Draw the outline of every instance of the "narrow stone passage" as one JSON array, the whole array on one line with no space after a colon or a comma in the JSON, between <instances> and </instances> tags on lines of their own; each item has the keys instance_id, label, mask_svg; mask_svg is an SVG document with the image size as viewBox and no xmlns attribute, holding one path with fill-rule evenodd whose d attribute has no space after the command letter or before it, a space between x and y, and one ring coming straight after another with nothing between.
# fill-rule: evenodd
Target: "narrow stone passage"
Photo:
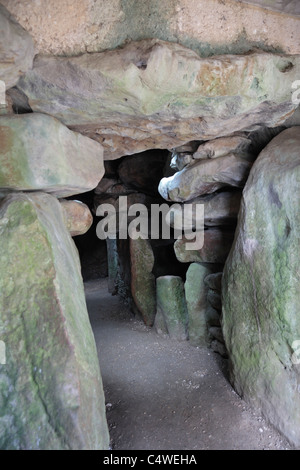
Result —
<instances>
[{"instance_id":1,"label":"narrow stone passage","mask_svg":"<svg viewBox=\"0 0 300 470\"><path fill-rule=\"evenodd\" d=\"M117 296L112 296L107 291L107 279L90 281L85 284L88 309L96 341L105 393L106 409L112 448L118 450L157 450L272 449L291 449L287 441L265 422L259 414L254 414L249 408L235 393L225 378L227 365L221 357L207 349L203 349L190 346L188 342L179 342L158 336L153 329L146 327L143 322L133 315Z\"/></svg>"}]
</instances>

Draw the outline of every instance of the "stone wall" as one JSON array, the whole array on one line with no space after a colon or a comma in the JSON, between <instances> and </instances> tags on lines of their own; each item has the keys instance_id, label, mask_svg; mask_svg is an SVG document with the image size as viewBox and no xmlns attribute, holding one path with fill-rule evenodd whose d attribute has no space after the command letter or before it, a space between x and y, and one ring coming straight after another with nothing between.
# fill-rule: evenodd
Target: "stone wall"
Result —
<instances>
[{"instance_id":1,"label":"stone wall","mask_svg":"<svg viewBox=\"0 0 300 470\"><path fill-rule=\"evenodd\" d=\"M250 272L254 285L242 271L236 286L228 274L238 270L223 268L233 241L242 191L245 199L248 175L255 172L257 156L276 135L297 123L297 102L291 96L300 71L299 18L231 1L92 1L13 1L2 1L33 36L38 52L54 55L33 57L32 41L27 33L10 18L4 7L0 4L0 26L16 41L0 40L0 78L7 84L7 103L1 103L0 130L0 217L0 232L3 236L0 252L3 273L0 284L4 294L0 311L1 338L8 344L8 364L17 363L18 357L27 356L28 369L22 370L21 379L38 399L40 409L31 411L23 400L22 388L4 390L5 400L11 404L0 432L0 448L108 448L108 436L104 413L104 399L94 342L88 321L77 254L70 236L87 231L92 221L88 208L73 201L57 200L95 189L92 204L117 203L118 196L128 195L128 205L139 202L149 207L153 200L194 209L197 203L205 204L204 219L204 246L188 250L188 237L176 241L173 252L177 265L169 257L170 240L120 240L108 245L110 291L129 298L135 311L141 313L145 323L178 340L190 339L194 345L208 345L224 356L228 353L234 369L233 386L249 400L260 395L260 380L250 392L242 387L244 368L238 375L240 351L248 338L247 325L231 340L232 325L238 325L240 306L252 307L245 289L253 289L253 318L264 322L270 355L278 341L272 325L287 326L282 318L285 296L278 292L282 278L289 280L287 244L298 231L296 217L278 225L274 216L274 233L279 233L272 247L268 236L265 243L276 256L274 264L279 282L272 293L278 314L273 323L260 307L266 299L265 288L272 257L266 253L263 273L251 271L254 238L249 236L243 254L251 254ZM299 443L299 429L285 417L286 402L280 397L281 381L270 392L270 401L281 416L278 422L267 406L262 407L267 417L295 444ZM55 329L44 337L39 335L58 311L64 314L64 321L57 320L57 327L74 339L74 344L62 341L57 348ZM269 189L271 204L282 209L279 188L286 197L286 187L265 186L274 164L267 161L266 175L260 186ZM265 330L254 330L252 343L242 355L242 368L252 367L258 349L253 347ZM54 393L49 377L58 376L57 361L67 356L59 350L66 348L71 359L65 365L58 392ZM37 254L33 235L39 235L50 243L49 255L41 249ZM299 328L294 311L289 309L288 327L298 339ZM82 373L79 383L74 377L71 401L69 390L71 372L76 366ZM293 345L284 346L283 369L292 368L289 354ZM46 422L48 414L57 430L49 442ZM16 370L0 375L3 383L16 382ZM22 325L20 342L9 316L13 309L16 326ZM273 212L258 201L263 220ZM293 285L290 291L293 307L299 304ZM25 38L24 55L16 45L21 36ZM85 326L84 347L78 337L83 322ZM299 199L295 186L295 202L288 198L294 212ZM81 429L86 427L91 431L84 440L80 438ZM90 371L85 365L85 355L94 361ZM41 426L40 441L34 442L37 426ZM260 217L255 216L254 228L261 230ZM284 156L291 142L287 140L280 151ZM171 151L173 171L165 169L170 156ZM195 228L197 215L193 212L190 230ZM289 380L284 374L283 385L290 392ZM97 414L89 413L95 402L99 405ZM268 392L271 375L262 383ZM220 52L236 54L205 58ZM43 345L53 339L53 351ZM20 427L20 418L28 408L28 414ZM60 250L70 263L61 263ZM43 312L40 316L40 299L45 299ZM114 48L96 54L77 54ZM299 417L299 407L296 403L293 415ZM245 54L254 46L262 50ZM222 314L221 285L225 302ZM235 244L242 232L238 225ZM71 420L75 408L79 419ZM14 423L13 438L10 429L10 420ZM40 276L40 266L48 267ZM19 283L24 292L17 295ZM70 304L78 300L77 310ZM174 214L174 229L179 216ZM54 57L61 54L77 57ZM26 58L20 67L20 56ZM295 163L300 159L295 150ZM276 358L274 370L279 370ZM63 411L58 413L57 402ZM67 265L71 274L64 272Z\"/></svg>"},{"instance_id":2,"label":"stone wall","mask_svg":"<svg viewBox=\"0 0 300 470\"><path fill-rule=\"evenodd\" d=\"M271 2L266 1L254 2L239 2L231 0L222 1L218 0L127 0L50 0L46 2L41 0L0 0L31 35L36 43L37 52L44 54L73 55L85 52L93 52L114 48L130 40L139 40L152 37L183 44L204 56L223 53L242 53L254 47L293 54L300 53L300 18L264 9L248 3L263 4L269 8ZM285 7L277 6L287 2L276 2L277 8L286 11Z\"/></svg>"}]
</instances>

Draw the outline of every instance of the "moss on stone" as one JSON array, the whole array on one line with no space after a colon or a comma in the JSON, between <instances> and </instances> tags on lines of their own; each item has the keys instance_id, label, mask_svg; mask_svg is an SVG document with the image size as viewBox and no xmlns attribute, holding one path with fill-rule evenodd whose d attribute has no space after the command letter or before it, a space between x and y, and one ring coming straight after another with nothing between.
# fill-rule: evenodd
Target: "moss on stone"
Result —
<instances>
[{"instance_id":1,"label":"moss on stone","mask_svg":"<svg viewBox=\"0 0 300 470\"><path fill-rule=\"evenodd\" d=\"M72 240L64 225L60 204L54 197L40 193L26 195L21 193L10 196L3 200L0 209L1 248L0 253L0 279L1 307L0 338L6 342L7 364L0 367L0 390L5 396L4 402L0 403L0 447L16 449L94 449L107 448L108 442L101 378L95 344L87 314L78 255Z\"/></svg>"},{"instance_id":2,"label":"moss on stone","mask_svg":"<svg viewBox=\"0 0 300 470\"><path fill-rule=\"evenodd\" d=\"M299 182L300 167L299 144L299 128L292 128L281 133L264 149L254 164L244 191L235 242L225 266L223 278L223 330L231 364L231 377L236 390L247 400L259 407L269 420L285 434L292 443L299 446L300 400L295 383L299 383L299 369L292 361L292 342L300 336L299 305L300 301L298 268L299 250L298 230L300 226L299 209Z\"/></svg>"}]
</instances>

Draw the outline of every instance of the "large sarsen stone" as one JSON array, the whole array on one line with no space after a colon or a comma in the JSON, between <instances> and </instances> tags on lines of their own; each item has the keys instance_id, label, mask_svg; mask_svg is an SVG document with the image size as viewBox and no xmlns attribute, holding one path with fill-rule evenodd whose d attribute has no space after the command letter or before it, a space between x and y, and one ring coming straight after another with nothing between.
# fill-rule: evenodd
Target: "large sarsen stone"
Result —
<instances>
[{"instance_id":1,"label":"large sarsen stone","mask_svg":"<svg viewBox=\"0 0 300 470\"><path fill-rule=\"evenodd\" d=\"M223 331L231 363L231 380L238 393L262 411L272 424L276 427L296 446L300 447L300 361L299 357L300 323L299 307L300 303L299 272L300 245L299 241L300 221L299 201L300 197L300 127L295 127L284 131L274 138L260 154L253 167L244 190L235 241L226 263L222 281L223 299Z\"/></svg>"},{"instance_id":2,"label":"large sarsen stone","mask_svg":"<svg viewBox=\"0 0 300 470\"><path fill-rule=\"evenodd\" d=\"M87 312L78 253L64 223L61 205L55 197L42 193L28 194L20 193L7 196L0 204L0 339L6 344L6 365L0 365L0 448L26 450L103 450L108 448L109 439L105 415L104 397L96 347Z\"/></svg>"},{"instance_id":3,"label":"large sarsen stone","mask_svg":"<svg viewBox=\"0 0 300 470\"><path fill-rule=\"evenodd\" d=\"M53 117L37 113L22 115L0 116L0 188L10 192L16 190L40 190L53 193L59 197L64 197L89 191L96 187L104 174L103 155L103 149L100 144L78 133L73 132Z\"/></svg>"},{"instance_id":4,"label":"large sarsen stone","mask_svg":"<svg viewBox=\"0 0 300 470\"><path fill-rule=\"evenodd\" d=\"M72 128L100 141L105 149L105 160L156 148L174 148L193 140L209 140L239 131L252 129L262 123L271 127L281 125L298 106L291 101L292 83L300 77L300 57L296 55L290 56L261 52L255 52L244 55L229 55L201 58L193 51L175 43L170 43L156 39L132 42L119 49L71 57L36 57L34 67L19 81L18 86L29 98L29 103L33 110L53 115Z\"/></svg>"}]
</instances>

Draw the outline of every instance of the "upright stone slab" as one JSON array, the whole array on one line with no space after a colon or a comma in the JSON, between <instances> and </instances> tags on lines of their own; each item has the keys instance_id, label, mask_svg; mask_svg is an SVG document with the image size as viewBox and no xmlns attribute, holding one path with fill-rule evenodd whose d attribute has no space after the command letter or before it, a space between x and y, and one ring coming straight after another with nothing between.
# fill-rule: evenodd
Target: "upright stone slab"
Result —
<instances>
[{"instance_id":1,"label":"upright stone slab","mask_svg":"<svg viewBox=\"0 0 300 470\"><path fill-rule=\"evenodd\" d=\"M0 449L50 450L108 449L109 439L105 415L104 397L96 347L87 312L77 250L64 223L62 210L57 198L43 193L19 193L8 196L2 200L0 208L0 339L6 345L6 365L0 365Z\"/></svg>"},{"instance_id":2,"label":"upright stone slab","mask_svg":"<svg viewBox=\"0 0 300 470\"><path fill-rule=\"evenodd\" d=\"M188 315L188 333L191 344L199 346L207 346L208 337L208 332L206 316L207 302L207 291L208 289L204 283L205 277L211 273L211 269L204 265L194 263L189 266L186 276L185 291Z\"/></svg>"},{"instance_id":3,"label":"upright stone slab","mask_svg":"<svg viewBox=\"0 0 300 470\"><path fill-rule=\"evenodd\" d=\"M286 436L295 446L300 447L300 372L299 355L300 323L299 307L300 303L299 270L300 246L299 242L300 220L299 202L300 198L300 127L295 127L284 131L274 138L261 153L255 162L244 190L236 237L232 250L226 263L222 281L223 299L223 331L231 363L231 380L236 390L246 400L261 410L268 420Z\"/></svg>"},{"instance_id":4,"label":"upright stone slab","mask_svg":"<svg viewBox=\"0 0 300 470\"><path fill-rule=\"evenodd\" d=\"M157 313L159 321L158 322L163 332L167 331L170 337L179 340L187 340L187 320L188 320L184 289L184 284L182 280L179 276L162 276L156 279ZM164 319L165 328L163 328L162 324Z\"/></svg>"},{"instance_id":5,"label":"upright stone slab","mask_svg":"<svg viewBox=\"0 0 300 470\"><path fill-rule=\"evenodd\" d=\"M104 174L103 151L101 144L70 130L59 121L53 117L37 113L18 115L0 116L0 185L1 191L11 192L17 190L40 190L54 194L59 197L65 197L89 191L96 187Z\"/></svg>"},{"instance_id":6,"label":"upright stone slab","mask_svg":"<svg viewBox=\"0 0 300 470\"><path fill-rule=\"evenodd\" d=\"M149 240L140 238L136 240L130 239L131 274L131 292L135 303L143 318L146 325L152 326L155 318L156 310L156 301L155 278L152 272L154 265L154 255Z\"/></svg>"}]
</instances>

